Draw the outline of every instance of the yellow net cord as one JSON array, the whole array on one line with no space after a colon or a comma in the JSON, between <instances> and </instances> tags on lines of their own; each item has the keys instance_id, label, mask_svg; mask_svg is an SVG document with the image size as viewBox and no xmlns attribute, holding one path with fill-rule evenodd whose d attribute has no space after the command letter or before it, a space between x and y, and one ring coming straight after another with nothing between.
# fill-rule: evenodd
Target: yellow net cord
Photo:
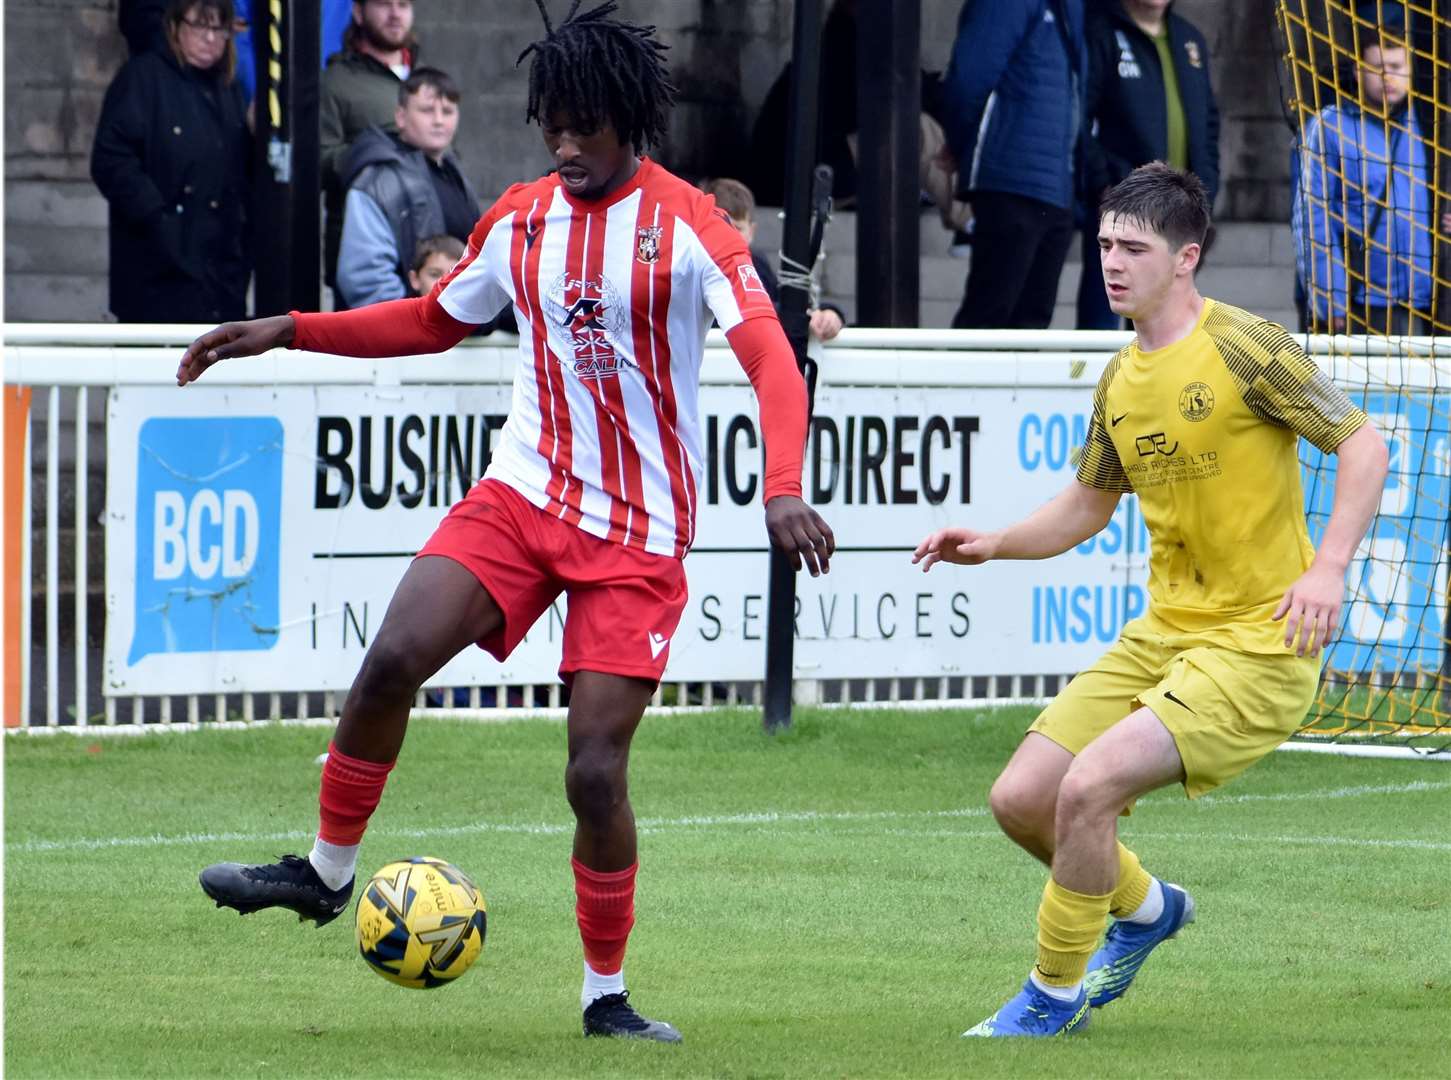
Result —
<instances>
[{"instance_id":1,"label":"yellow net cord","mask_svg":"<svg viewBox=\"0 0 1451 1080\"><path fill-rule=\"evenodd\" d=\"M1340 638L1328 652L1322 689L1301 734L1310 738L1386 740L1451 754L1451 666L1448 662L1447 581L1448 522L1451 518L1451 0L1279 0L1276 15L1284 49L1281 89L1294 137L1292 218L1302 325L1308 343L1377 423L1391 445L1391 469L1378 515L1350 570ZM1333 500L1334 461L1305 446L1306 484L1312 536L1323 531Z\"/></svg>"}]
</instances>

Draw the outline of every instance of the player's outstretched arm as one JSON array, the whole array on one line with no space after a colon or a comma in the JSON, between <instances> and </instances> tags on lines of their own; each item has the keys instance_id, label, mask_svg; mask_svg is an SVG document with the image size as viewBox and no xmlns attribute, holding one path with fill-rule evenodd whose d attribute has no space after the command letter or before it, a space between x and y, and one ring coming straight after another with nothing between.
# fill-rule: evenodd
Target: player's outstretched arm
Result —
<instances>
[{"instance_id":1,"label":"player's outstretched arm","mask_svg":"<svg viewBox=\"0 0 1451 1080\"><path fill-rule=\"evenodd\" d=\"M1381 498L1388 469L1388 448L1381 435L1368 420L1336 447L1337 465L1332 513L1311 566L1301 575L1284 595L1272 618L1285 620L1285 648L1294 648L1298 656L1314 655L1335 635L1345 590L1345 578L1351 559L1367 531Z\"/></svg>"},{"instance_id":2,"label":"player's outstretched arm","mask_svg":"<svg viewBox=\"0 0 1451 1080\"><path fill-rule=\"evenodd\" d=\"M436 292L426 297L397 299L342 312L303 313L225 324L196 340L184 354L178 372L178 385L186 385L217 361L231 357L253 355L281 346L334 355L367 358L402 356L442 352L459 344L475 327L452 317L439 301Z\"/></svg>"},{"instance_id":3,"label":"player's outstretched arm","mask_svg":"<svg viewBox=\"0 0 1451 1080\"><path fill-rule=\"evenodd\" d=\"M1074 480L1064 490L1024 519L1004 529L993 532L983 532L965 527L954 527L931 533L915 549L912 561L926 572L939 561L961 565L976 565L995 559L1042 559L1061 554L1099 532L1110 521L1121 493L1093 488Z\"/></svg>"},{"instance_id":4,"label":"player's outstretched arm","mask_svg":"<svg viewBox=\"0 0 1451 1080\"><path fill-rule=\"evenodd\" d=\"M289 314L245 321L225 323L195 340L183 354L177 372L177 386L184 386L198 379L202 373L215 363L228 358L252 356L290 345L295 333L295 322Z\"/></svg>"},{"instance_id":5,"label":"player's outstretched arm","mask_svg":"<svg viewBox=\"0 0 1451 1080\"><path fill-rule=\"evenodd\" d=\"M794 570L799 571L804 564L813 577L829 572L829 560L835 550L835 540L831 529L818 513L799 497L783 494L772 498L766 502L766 525L772 544L790 559Z\"/></svg>"}]
</instances>

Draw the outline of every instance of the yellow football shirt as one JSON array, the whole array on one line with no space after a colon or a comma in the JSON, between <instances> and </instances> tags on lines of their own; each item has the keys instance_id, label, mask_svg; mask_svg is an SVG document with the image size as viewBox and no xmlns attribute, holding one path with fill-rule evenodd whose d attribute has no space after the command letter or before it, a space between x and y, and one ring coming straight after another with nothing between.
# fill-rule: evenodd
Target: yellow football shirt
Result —
<instances>
[{"instance_id":1,"label":"yellow football shirt","mask_svg":"<svg viewBox=\"0 0 1451 1080\"><path fill-rule=\"evenodd\" d=\"M1136 341L1117 354L1099 381L1077 480L1096 489L1138 493L1151 541L1148 629L1254 653L1284 653L1284 624L1270 619L1285 591L1308 568L1314 556L1305 521L1298 440L1302 436L1329 453L1368 419L1279 326L1242 310L1207 299L1194 331L1180 341L1153 352L1141 352Z\"/></svg>"}]
</instances>

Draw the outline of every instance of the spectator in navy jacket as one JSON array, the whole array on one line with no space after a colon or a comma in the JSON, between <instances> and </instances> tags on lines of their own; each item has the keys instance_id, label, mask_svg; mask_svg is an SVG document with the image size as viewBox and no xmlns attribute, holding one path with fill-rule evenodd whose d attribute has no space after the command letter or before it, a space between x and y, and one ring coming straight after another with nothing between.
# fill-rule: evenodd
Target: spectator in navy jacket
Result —
<instances>
[{"instance_id":1,"label":"spectator in navy jacket","mask_svg":"<svg viewBox=\"0 0 1451 1080\"><path fill-rule=\"evenodd\" d=\"M943 89L942 122L958 175L958 196L970 203L974 222L972 258L963 301L952 321L954 327L1046 327L1051 320L1059 277L1073 233L1072 209L1075 190L1075 151L1081 119L1081 83L1085 67L1082 0L966 0L959 16L957 35Z\"/></svg>"},{"instance_id":2,"label":"spectator in navy jacket","mask_svg":"<svg viewBox=\"0 0 1451 1080\"><path fill-rule=\"evenodd\" d=\"M1082 246L1083 270L1078 289L1078 329L1118 329L1120 321L1109 308L1099 260L1097 206L1102 194L1139 166L1157 160L1194 173L1203 182L1212 206L1219 184L1219 114L1210 80L1207 42L1199 30L1172 10L1171 0L1099 0L1088 11L1086 35L1088 59L1085 99L1085 136L1083 144L1083 199L1087 212Z\"/></svg>"}]
</instances>

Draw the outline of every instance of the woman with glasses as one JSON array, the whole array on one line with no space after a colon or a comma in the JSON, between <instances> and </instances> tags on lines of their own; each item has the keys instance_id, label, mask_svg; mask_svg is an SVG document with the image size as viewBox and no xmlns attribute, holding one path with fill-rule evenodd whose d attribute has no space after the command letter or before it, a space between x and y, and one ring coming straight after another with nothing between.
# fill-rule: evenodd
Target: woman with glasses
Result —
<instances>
[{"instance_id":1,"label":"woman with glasses","mask_svg":"<svg viewBox=\"0 0 1451 1080\"><path fill-rule=\"evenodd\" d=\"M170 0L163 19L168 49L136 55L125 64L107 91L93 147L91 175L110 205L110 311L122 322L204 322L245 317L245 294L252 269L247 239L247 209L250 196L251 136L241 85L235 80L236 52L232 37L234 12L231 0Z\"/></svg>"}]
</instances>

